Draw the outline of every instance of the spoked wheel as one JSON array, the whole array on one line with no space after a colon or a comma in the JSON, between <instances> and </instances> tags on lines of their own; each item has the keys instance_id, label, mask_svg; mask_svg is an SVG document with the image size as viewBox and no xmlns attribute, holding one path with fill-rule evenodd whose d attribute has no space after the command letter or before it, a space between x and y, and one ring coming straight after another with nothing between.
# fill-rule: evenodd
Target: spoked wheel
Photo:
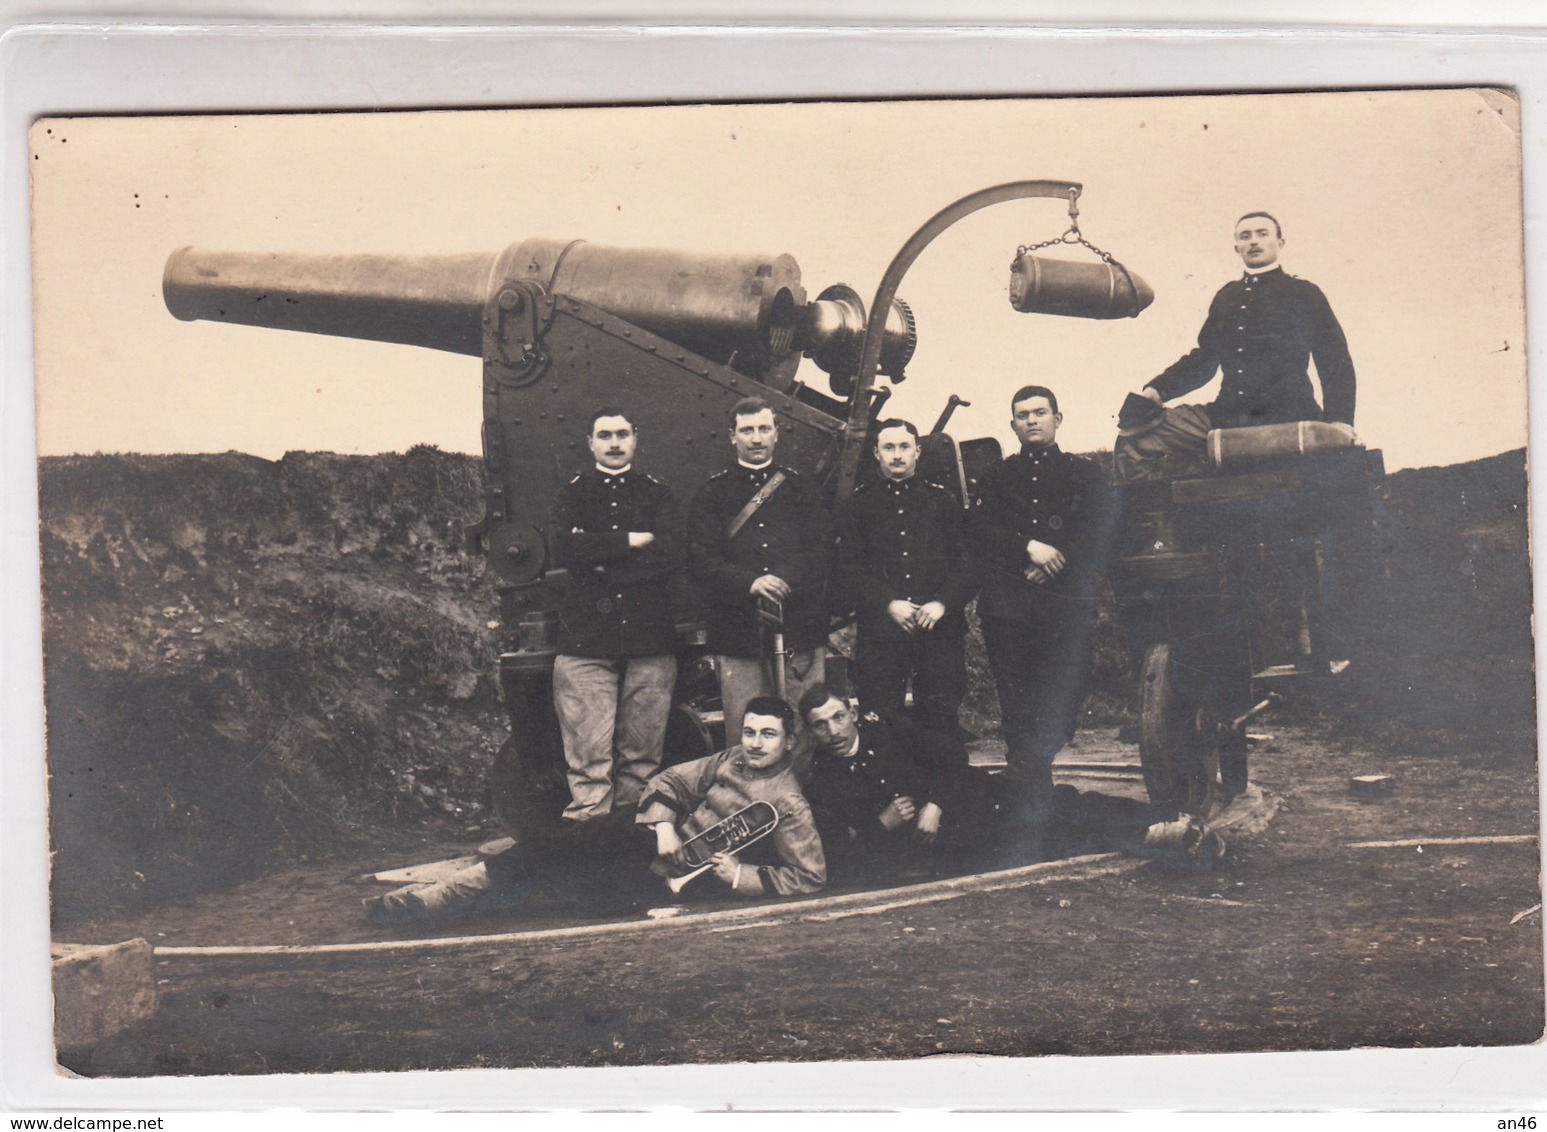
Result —
<instances>
[{"instance_id":1,"label":"spoked wheel","mask_svg":"<svg viewBox=\"0 0 1547 1132\"><path fill-rule=\"evenodd\" d=\"M1218 733L1214 711L1208 696L1187 688L1184 681L1178 681L1169 643L1152 644L1146 655L1140 678L1140 758L1146 789L1155 805L1207 819L1220 805Z\"/></svg>"}]
</instances>

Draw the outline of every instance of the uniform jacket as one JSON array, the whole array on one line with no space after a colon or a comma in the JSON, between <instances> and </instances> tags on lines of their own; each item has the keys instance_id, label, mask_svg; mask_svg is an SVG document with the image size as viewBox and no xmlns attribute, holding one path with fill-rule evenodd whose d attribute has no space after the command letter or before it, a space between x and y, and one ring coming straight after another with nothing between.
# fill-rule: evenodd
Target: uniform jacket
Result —
<instances>
[{"instance_id":1,"label":"uniform jacket","mask_svg":"<svg viewBox=\"0 0 1547 1132\"><path fill-rule=\"evenodd\" d=\"M963 747L897 716L865 712L859 720L859 748L853 756L841 757L819 748L814 758L808 794L824 842L836 856L840 843L862 848L890 833L878 822L880 812L898 796L909 796L918 808L934 802L950 820L961 801L968 764Z\"/></svg>"},{"instance_id":2,"label":"uniform jacket","mask_svg":"<svg viewBox=\"0 0 1547 1132\"><path fill-rule=\"evenodd\" d=\"M831 562L832 538L830 516L816 486L788 468L749 469L739 464L710 478L695 498L688 517L691 576L705 590L708 603L708 647L712 653L747 658L763 655L755 602L749 590L753 581L765 574L777 575L793 588L784 605L785 645L793 650L819 647L827 638L826 581ZM724 530L775 470L783 470L788 478L740 528L734 538L727 539Z\"/></svg>"},{"instance_id":3,"label":"uniform jacket","mask_svg":"<svg viewBox=\"0 0 1547 1132\"><path fill-rule=\"evenodd\" d=\"M1040 449L1025 449L993 466L983 477L966 522L982 587L977 606L980 617L1030 621L1052 621L1068 616L1089 616L1094 606L1094 577L1103 567L1115 518L1104 471L1092 460L1063 453L1055 443ZM1025 546L1032 539L1051 545L1065 555L1066 567L1056 578L1039 584L1026 579L1023 573L1029 564Z\"/></svg>"},{"instance_id":4,"label":"uniform jacket","mask_svg":"<svg viewBox=\"0 0 1547 1132\"><path fill-rule=\"evenodd\" d=\"M1224 371L1220 395L1208 406L1214 427L1223 428L1320 419L1353 424L1355 404L1355 375L1343 332L1323 293L1313 284L1275 269L1230 282L1215 295L1195 349L1148 383L1167 401L1205 385L1220 370ZM1317 404L1306 368L1314 358L1325 401L1325 413Z\"/></svg>"},{"instance_id":5,"label":"uniform jacket","mask_svg":"<svg viewBox=\"0 0 1547 1132\"><path fill-rule=\"evenodd\" d=\"M920 605L937 599L946 606L947 616L932 632L965 630L963 608L977 590L963 530L963 511L949 491L914 476L900 483L882 479L862 484L842 505L839 516L841 576L846 594L858 610L860 629L868 634L901 638L906 634L886 613L892 600L905 599Z\"/></svg>"},{"instance_id":6,"label":"uniform jacket","mask_svg":"<svg viewBox=\"0 0 1547 1132\"><path fill-rule=\"evenodd\" d=\"M561 605L560 654L604 658L663 655L676 651L669 579L682 565L683 545L678 512L671 491L653 477L634 470L610 475L592 467L576 476L560 490L549 522L554 562L570 571L569 582ZM628 532L653 532L655 541L643 549L629 550Z\"/></svg>"},{"instance_id":7,"label":"uniform jacket","mask_svg":"<svg viewBox=\"0 0 1547 1132\"><path fill-rule=\"evenodd\" d=\"M787 760L782 766L769 770L752 769L739 745L715 754L666 769L650 781L635 820L644 826L671 820L685 841L755 801L769 802L780 816L775 830L751 849L743 860L748 860L770 842L778 863L758 866L766 890L781 895L817 892L826 882L826 861L810 807Z\"/></svg>"}]
</instances>

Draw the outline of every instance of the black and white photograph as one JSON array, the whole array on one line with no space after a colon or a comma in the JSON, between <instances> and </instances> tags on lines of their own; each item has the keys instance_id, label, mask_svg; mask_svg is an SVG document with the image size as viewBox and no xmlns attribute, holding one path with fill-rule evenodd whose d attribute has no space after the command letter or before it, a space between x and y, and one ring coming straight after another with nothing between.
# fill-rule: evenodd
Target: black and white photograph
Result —
<instances>
[{"instance_id":1,"label":"black and white photograph","mask_svg":"<svg viewBox=\"0 0 1547 1132\"><path fill-rule=\"evenodd\" d=\"M1095 98L768 102L498 110L42 118L29 133L54 1058L64 1072L93 1079L1156 1055L1532 1046L1544 1037L1540 809L1527 479L1527 372L1520 101L1509 89L1461 88Z\"/></svg>"}]
</instances>

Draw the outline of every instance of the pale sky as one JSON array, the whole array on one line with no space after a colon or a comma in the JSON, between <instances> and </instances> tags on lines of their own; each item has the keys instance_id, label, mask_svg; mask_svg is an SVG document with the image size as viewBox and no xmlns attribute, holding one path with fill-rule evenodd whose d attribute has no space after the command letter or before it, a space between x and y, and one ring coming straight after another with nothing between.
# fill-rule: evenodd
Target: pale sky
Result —
<instances>
[{"instance_id":1,"label":"pale sky","mask_svg":"<svg viewBox=\"0 0 1547 1132\"><path fill-rule=\"evenodd\" d=\"M1082 181L1081 228L1150 284L1157 298L1136 320L1094 321L1013 313L1005 295L1015 246L1056 236L1068 223L1061 201L1023 201L991 207L948 230L916 262L900 290L918 318L920 347L888 410L929 427L952 392L974 402L952 420L958 439L991 434L1009 444L1007 395L1034 380L1059 392L1067 450L1109 449L1122 398L1192 347L1213 292L1240 272L1230 233L1240 213L1266 208L1284 223L1284 267L1322 287L1344 327L1359 379L1357 431L1393 468L1459 462L1526 444L1519 154L1515 105L1500 95L1436 91L1251 96L54 120L38 124L33 136L39 453L243 451L274 458L289 450L400 451L418 443L478 452L482 389L477 359L416 348L173 319L159 289L167 254L184 245L227 250L413 254L497 250L530 237L581 238L604 245L794 255L809 296L843 281L870 299L890 258L927 218L962 195L1009 180ZM825 376L806 362L800 376L825 390Z\"/></svg>"}]
</instances>

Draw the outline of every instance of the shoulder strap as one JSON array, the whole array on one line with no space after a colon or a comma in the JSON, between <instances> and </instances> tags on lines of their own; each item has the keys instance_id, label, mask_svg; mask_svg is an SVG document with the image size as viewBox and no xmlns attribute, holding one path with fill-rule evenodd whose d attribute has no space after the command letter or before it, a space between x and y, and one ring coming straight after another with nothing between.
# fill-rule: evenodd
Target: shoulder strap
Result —
<instances>
[{"instance_id":1,"label":"shoulder strap","mask_svg":"<svg viewBox=\"0 0 1547 1132\"><path fill-rule=\"evenodd\" d=\"M769 479L748 501L729 522L725 529L725 539L732 539L756 512L788 478L787 473L781 469L772 474Z\"/></svg>"}]
</instances>

